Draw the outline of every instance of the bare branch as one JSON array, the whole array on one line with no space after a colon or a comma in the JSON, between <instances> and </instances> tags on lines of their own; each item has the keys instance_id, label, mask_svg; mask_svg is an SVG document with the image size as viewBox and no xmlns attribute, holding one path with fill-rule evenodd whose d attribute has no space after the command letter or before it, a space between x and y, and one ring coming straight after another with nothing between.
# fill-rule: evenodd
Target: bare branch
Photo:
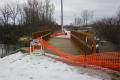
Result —
<instances>
[{"instance_id":1,"label":"bare branch","mask_svg":"<svg viewBox=\"0 0 120 80\"><path fill-rule=\"evenodd\" d=\"M7 25L10 17L11 11L10 10L10 6L11 5L7 4L2 8L1 9L0 8L1 16L3 20L4 25Z\"/></svg>"},{"instance_id":2,"label":"bare branch","mask_svg":"<svg viewBox=\"0 0 120 80\"><path fill-rule=\"evenodd\" d=\"M82 20L83 18L84 25L88 26L86 25L88 25L88 21L93 18L93 11L85 10L81 13Z\"/></svg>"}]
</instances>

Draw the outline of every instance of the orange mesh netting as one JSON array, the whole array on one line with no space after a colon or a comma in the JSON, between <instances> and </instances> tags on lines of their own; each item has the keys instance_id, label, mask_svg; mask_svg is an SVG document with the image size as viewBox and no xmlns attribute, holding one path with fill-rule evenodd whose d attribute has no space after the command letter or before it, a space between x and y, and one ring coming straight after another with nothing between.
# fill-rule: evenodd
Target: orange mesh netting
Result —
<instances>
[{"instance_id":1,"label":"orange mesh netting","mask_svg":"<svg viewBox=\"0 0 120 80\"><path fill-rule=\"evenodd\" d=\"M120 52L112 52L100 53L96 53L89 55L82 55L78 56L72 55L67 54L59 50L58 50L50 45L44 40L40 38L38 39L41 44L46 48L50 50L58 56L62 57L62 60L60 57L59 59L54 57L48 56L57 60L59 60L71 65L82 66L89 68L92 68L105 71L115 71L120 72ZM63 35L67 35L66 33L62 33L60 34L52 34L51 37L53 37ZM31 51L29 50L25 51L27 52ZM40 49L40 48L41 47L37 48ZM33 47L32 50L33 52Z\"/></svg>"},{"instance_id":2,"label":"orange mesh netting","mask_svg":"<svg viewBox=\"0 0 120 80\"><path fill-rule=\"evenodd\" d=\"M57 34L55 33L50 36L53 37L64 35L67 35L67 33L59 33Z\"/></svg>"},{"instance_id":3,"label":"orange mesh netting","mask_svg":"<svg viewBox=\"0 0 120 80\"><path fill-rule=\"evenodd\" d=\"M46 48L50 50L58 56L63 57L61 58L57 58L50 56L48 56L48 57L64 62L68 64L78 66L82 66L84 67L96 69L105 71L109 71L120 72L120 52L114 52L100 53L96 53L89 55L82 55L78 56L72 55L67 54L59 50L58 50L50 45L44 40L40 38L36 39ZM59 33L57 34L52 34L51 37L59 36L63 35L67 35L67 33ZM41 46L37 47L35 47L35 46L31 48L31 51L34 51L34 49L41 49ZM30 53L30 49L29 49L25 51L27 52L25 53Z\"/></svg>"},{"instance_id":4,"label":"orange mesh netting","mask_svg":"<svg viewBox=\"0 0 120 80\"><path fill-rule=\"evenodd\" d=\"M80 64L87 64L87 65L91 65L91 66L88 67L94 67L94 68L98 68L102 70L102 68L101 67L108 68L108 69L104 69L109 71L108 69L112 69L112 70L119 71L120 72L120 52L99 53L99 54L92 54L92 55L81 55L81 56L69 55L65 53L56 49L56 48L54 48L51 46L47 42L41 39L39 39L40 43L43 45L48 49L50 50L57 55L66 59L76 63L80 63ZM95 67L95 66L100 66L100 67ZM92 66L92 65L95 65L95 66Z\"/></svg>"}]
</instances>

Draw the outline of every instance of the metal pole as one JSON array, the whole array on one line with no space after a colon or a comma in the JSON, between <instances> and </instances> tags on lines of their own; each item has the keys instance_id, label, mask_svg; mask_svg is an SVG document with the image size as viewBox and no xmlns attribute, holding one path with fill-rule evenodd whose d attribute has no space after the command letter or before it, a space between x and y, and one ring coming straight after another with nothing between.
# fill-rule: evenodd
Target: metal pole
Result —
<instances>
[{"instance_id":1,"label":"metal pole","mask_svg":"<svg viewBox=\"0 0 120 80\"><path fill-rule=\"evenodd\" d=\"M30 55L32 54L32 50L31 49L32 49L31 45L32 45L30 41Z\"/></svg>"},{"instance_id":2,"label":"metal pole","mask_svg":"<svg viewBox=\"0 0 120 80\"><path fill-rule=\"evenodd\" d=\"M61 0L61 26L62 32L64 32L63 27L63 0Z\"/></svg>"},{"instance_id":3,"label":"metal pole","mask_svg":"<svg viewBox=\"0 0 120 80\"><path fill-rule=\"evenodd\" d=\"M4 52L3 53L4 48L3 47L3 43L2 46L2 53L1 58L3 58Z\"/></svg>"},{"instance_id":4,"label":"metal pole","mask_svg":"<svg viewBox=\"0 0 120 80\"><path fill-rule=\"evenodd\" d=\"M44 48L44 44L42 44L43 42L43 38L41 36L41 41L42 39L41 43L42 41L41 46L42 55L45 55Z\"/></svg>"}]
</instances>

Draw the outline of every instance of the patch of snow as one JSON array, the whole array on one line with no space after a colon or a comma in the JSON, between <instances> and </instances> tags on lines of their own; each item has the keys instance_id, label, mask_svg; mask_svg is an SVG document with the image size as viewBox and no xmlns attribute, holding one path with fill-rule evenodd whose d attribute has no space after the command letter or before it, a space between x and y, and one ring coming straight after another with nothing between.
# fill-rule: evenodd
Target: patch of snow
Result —
<instances>
[{"instance_id":1,"label":"patch of snow","mask_svg":"<svg viewBox=\"0 0 120 80\"><path fill-rule=\"evenodd\" d=\"M99 46L100 45L96 44L96 48L99 48Z\"/></svg>"},{"instance_id":2,"label":"patch of snow","mask_svg":"<svg viewBox=\"0 0 120 80\"><path fill-rule=\"evenodd\" d=\"M0 72L1 72L0 76L0 80L103 80L103 78L102 77L93 75L91 76L86 73L80 73L81 69L80 71L78 68L71 66L68 65L59 61L56 61L52 59L45 56L26 55L21 53L22 52L18 52L18 53L10 55L11 56L7 56L1 59L0 60ZM104 80L106 80L105 78Z\"/></svg>"},{"instance_id":3,"label":"patch of snow","mask_svg":"<svg viewBox=\"0 0 120 80\"><path fill-rule=\"evenodd\" d=\"M55 38L70 38L71 36L70 37L71 31L67 31L64 27L64 32L68 34L66 35L55 36L57 37Z\"/></svg>"}]
</instances>

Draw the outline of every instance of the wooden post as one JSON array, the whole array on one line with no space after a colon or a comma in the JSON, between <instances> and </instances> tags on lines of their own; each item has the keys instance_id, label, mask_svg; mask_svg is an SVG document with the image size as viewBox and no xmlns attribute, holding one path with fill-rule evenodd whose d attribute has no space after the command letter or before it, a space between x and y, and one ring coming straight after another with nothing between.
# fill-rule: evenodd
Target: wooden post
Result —
<instances>
[{"instance_id":1,"label":"wooden post","mask_svg":"<svg viewBox=\"0 0 120 80\"><path fill-rule=\"evenodd\" d=\"M35 34L36 33L32 32L32 39L36 38L35 37L34 33Z\"/></svg>"},{"instance_id":2,"label":"wooden post","mask_svg":"<svg viewBox=\"0 0 120 80\"><path fill-rule=\"evenodd\" d=\"M94 40L93 43L93 53L96 53L96 40Z\"/></svg>"}]
</instances>

